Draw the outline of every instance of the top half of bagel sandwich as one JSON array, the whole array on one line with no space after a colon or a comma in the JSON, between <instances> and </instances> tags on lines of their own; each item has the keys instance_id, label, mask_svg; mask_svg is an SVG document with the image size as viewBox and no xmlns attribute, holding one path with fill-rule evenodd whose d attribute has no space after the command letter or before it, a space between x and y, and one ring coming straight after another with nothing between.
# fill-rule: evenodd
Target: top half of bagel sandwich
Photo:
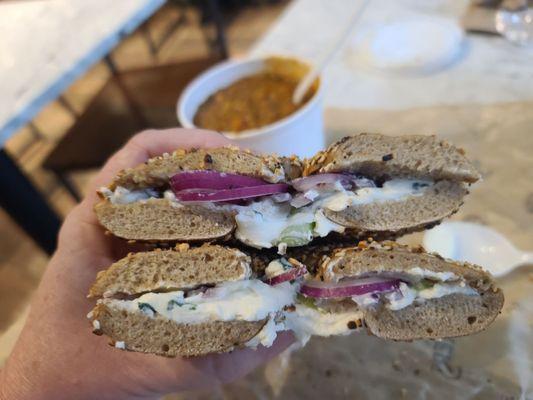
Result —
<instances>
[{"instance_id":1,"label":"top half of bagel sandwich","mask_svg":"<svg viewBox=\"0 0 533 400\"><path fill-rule=\"evenodd\" d=\"M94 207L99 221L111 233L124 239L153 242L204 241L231 239L259 249L277 247L283 253L286 248L306 245L314 239L332 234L343 236L390 238L431 226L457 211L468 191L468 185L477 181L481 177L462 150L433 136L388 136L376 134L360 134L343 138L310 159L301 160L296 157L263 156L233 147L180 150L154 158L139 166L120 172L110 184L99 191L102 200Z\"/></svg>"}]
</instances>

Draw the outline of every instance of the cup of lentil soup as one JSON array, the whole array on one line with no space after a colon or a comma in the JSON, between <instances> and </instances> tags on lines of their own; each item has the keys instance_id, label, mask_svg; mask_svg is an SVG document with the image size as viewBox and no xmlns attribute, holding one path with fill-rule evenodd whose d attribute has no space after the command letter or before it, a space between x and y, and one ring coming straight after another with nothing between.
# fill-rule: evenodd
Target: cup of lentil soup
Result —
<instances>
[{"instance_id":1,"label":"cup of lentil soup","mask_svg":"<svg viewBox=\"0 0 533 400\"><path fill-rule=\"evenodd\" d=\"M297 84L310 68L308 63L294 58L282 57L265 57L265 58L245 60L230 60L217 65L203 73L190 83L181 95L177 105L178 118L182 126L188 128L200 128L218 131L235 141L242 147L266 153L274 153L285 155L311 156L324 147L322 96L321 79L317 78L300 103L295 105L292 101L292 94Z\"/></svg>"}]
</instances>

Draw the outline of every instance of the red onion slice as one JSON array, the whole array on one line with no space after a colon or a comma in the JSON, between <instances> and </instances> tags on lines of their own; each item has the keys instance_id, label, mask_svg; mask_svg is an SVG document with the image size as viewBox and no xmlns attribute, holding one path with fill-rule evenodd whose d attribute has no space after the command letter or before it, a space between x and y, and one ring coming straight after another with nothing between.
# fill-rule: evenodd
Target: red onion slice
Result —
<instances>
[{"instance_id":1,"label":"red onion slice","mask_svg":"<svg viewBox=\"0 0 533 400\"><path fill-rule=\"evenodd\" d=\"M262 180L242 175L205 170L195 170L177 173L170 178L170 184L174 192L178 192L182 190L191 189L214 189L218 190L239 188L244 187L252 187L270 184Z\"/></svg>"},{"instance_id":2,"label":"red onion slice","mask_svg":"<svg viewBox=\"0 0 533 400\"><path fill-rule=\"evenodd\" d=\"M359 279L345 279L337 283L331 282L326 282L311 280L305 281L300 290L301 293L309 297L320 298L335 298L348 297L372 293L388 292L398 289L401 281L399 279L381 278L361 278Z\"/></svg>"},{"instance_id":3,"label":"red onion slice","mask_svg":"<svg viewBox=\"0 0 533 400\"><path fill-rule=\"evenodd\" d=\"M350 179L351 182L358 188L376 187L376 185L374 181L370 179L367 178L354 176L352 175Z\"/></svg>"},{"instance_id":4,"label":"red onion slice","mask_svg":"<svg viewBox=\"0 0 533 400\"><path fill-rule=\"evenodd\" d=\"M373 180L352 174L325 173L327 174L318 174L296 179L290 182L291 184L296 191L305 192L315 188L319 185L332 187L339 181L345 189L352 189L370 187L374 187L376 186Z\"/></svg>"},{"instance_id":5,"label":"red onion slice","mask_svg":"<svg viewBox=\"0 0 533 400\"><path fill-rule=\"evenodd\" d=\"M350 180L345 174L324 173L326 174L318 174L296 179L290 182L291 184L296 191L304 192L316 187L316 186L320 184L325 185L334 185L338 181L349 183Z\"/></svg>"},{"instance_id":6,"label":"red onion slice","mask_svg":"<svg viewBox=\"0 0 533 400\"><path fill-rule=\"evenodd\" d=\"M299 277L303 276L308 272L304 265L292 268L282 273L271 278L264 279L266 284L272 285L276 285L288 281L293 280Z\"/></svg>"},{"instance_id":7,"label":"red onion slice","mask_svg":"<svg viewBox=\"0 0 533 400\"><path fill-rule=\"evenodd\" d=\"M300 208L309 204L313 202L309 198L305 197L303 193L299 193L291 200L290 205L295 208Z\"/></svg>"},{"instance_id":8,"label":"red onion slice","mask_svg":"<svg viewBox=\"0 0 533 400\"><path fill-rule=\"evenodd\" d=\"M176 199L181 202L218 202L235 200L251 198L287 192L289 187L287 184L269 184L265 185L232 189L215 190L197 189L189 189L175 192Z\"/></svg>"}]
</instances>

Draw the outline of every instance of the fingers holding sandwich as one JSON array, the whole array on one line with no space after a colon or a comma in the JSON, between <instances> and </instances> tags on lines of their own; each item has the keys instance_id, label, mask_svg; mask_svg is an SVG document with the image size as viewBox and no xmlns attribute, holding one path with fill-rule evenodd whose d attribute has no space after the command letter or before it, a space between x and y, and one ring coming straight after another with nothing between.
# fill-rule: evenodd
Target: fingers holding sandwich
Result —
<instances>
[{"instance_id":1,"label":"fingers holding sandwich","mask_svg":"<svg viewBox=\"0 0 533 400\"><path fill-rule=\"evenodd\" d=\"M207 371L211 377L216 377L216 383L222 384L231 382L245 375L266 362L278 355L294 343L294 337L291 332L280 332L274 343L269 347L260 346L255 349L238 349L230 353L218 354L212 354L199 358L194 358L187 360L197 368L203 371ZM198 386L203 388L205 384L205 380Z\"/></svg>"},{"instance_id":2,"label":"fingers holding sandwich","mask_svg":"<svg viewBox=\"0 0 533 400\"><path fill-rule=\"evenodd\" d=\"M289 332L281 332L271 347L260 346L256 349L238 349L229 353L215 354L191 358L175 358L153 357L142 355L146 367L146 357L150 357L150 361L154 363L153 367L138 378L142 380L149 379L151 386L156 388L161 395L184 390L208 390L233 381L244 376L276 356L294 343L294 336ZM138 354L128 353L133 356ZM140 359L135 358L138 362Z\"/></svg>"}]
</instances>

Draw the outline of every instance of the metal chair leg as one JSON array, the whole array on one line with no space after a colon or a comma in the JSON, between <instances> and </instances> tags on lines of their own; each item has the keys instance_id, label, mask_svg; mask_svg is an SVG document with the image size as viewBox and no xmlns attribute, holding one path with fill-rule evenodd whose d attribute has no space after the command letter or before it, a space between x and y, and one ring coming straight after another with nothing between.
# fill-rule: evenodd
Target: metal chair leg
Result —
<instances>
[{"instance_id":1,"label":"metal chair leg","mask_svg":"<svg viewBox=\"0 0 533 400\"><path fill-rule=\"evenodd\" d=\"M82 198L82 196L78 189L77 189L72 181L68 175L64 172L54 170L51 172L53 172L57 179L62 185L69 193L77 203L81 202Z\"/></svg>"},{"instance_id":2,"label":"metal chair leg","mask_svg":"<svg viewBox=\"0 0 533 400\"><path fill-rule=\"evenodd\" d=\"M57 99L58 102L71 114L74 119L77 119L79 115L72 105L64 96L65 95L60 95Z\"/></svg>"},{"instance_id":3,"label":"metal chair leg","mask_svg":"<svg viewBox=\"0 0 533 400\"><path fill-rule=\"evenodd\" d=\"M119 72L117 67L115 63L112 58L112 56L111 54L107 54L104 58L104 62L105 62L112 75L117 75Z\"/></svg>"},{"instance_id":4,"label":"metal chair leg","mask_svg":"<svg viewBox=\"0 0 533 400\"><path fill-rule=\"evenodd\" d=\"M28 124L31 133L34 138L34 139L41 140L45 139L45 136L33 121L29 121Z\"/></svg>"},{"instance_id":5,"label":"metal chair leg","mask_svg":"<svg viewBox=\"0 0 533 400\"><path fill-rule=\"evenodd\" d=\"M220 9L220 5L218 0L208 0L208 4L209 10L214 22L216 31L215 42L219 55L224 59L228 58L229 53L228 51L226 37L225 38L224 19L222 13Z\"/></svg>"},{"instance_id":6,"label":"metal chair leg","mask_svg":"<svg viewBox=\"0 0 533 400\"><path fill-rule=\"evenodd\" d=\"M56 248L58 231L60 227L60 220L56 213L51 209L47 202L7 153L2 149L0 153L0 206L6 210L9 214L40 247L48 254L52 254Z\"/></svg>"},{"instance_id":7,"label":"metal chair leg","mask_svg":"<svg viewBox=\"0 0 533 400\"><path fill-rule=\"evenodd\" d=\"M103 58L110 71L113 76L110 78L115 80L114 81L124 97L132 114L139 126L146 128L148 127L148 122L141 109L136 102L134 97L126 85L123 81L119 70L111 57L111 54L109 54Z\"/></svg>"},{"instance_id":8,"label":"metal chair leg","mask_svg":"<svg viewBox=\"0 0 533 400\"><path fill-rule=\"evenodd\" d=\"M148 46L151 56L155 58L157 57L158 50L157 46L152 37L149 29L148 22L146 23L141 25L140 30Z\"/></svg>"},{"instance_id":9,"label":"metal chair leg","mask_svg":"<svg viewBox=\"0 0 533 400\"><path fill-rule=\"evenodd\" d=\"M141 32L143 35L150 51L151 55L156 58L159 51L164 45L175 31L183 24L185 23L186 19L184 13L181 13L179 17L171 23L166 28L158 41L155 41L150 32L148 22L141 26Z\"/></svg>"}]
</instances>

